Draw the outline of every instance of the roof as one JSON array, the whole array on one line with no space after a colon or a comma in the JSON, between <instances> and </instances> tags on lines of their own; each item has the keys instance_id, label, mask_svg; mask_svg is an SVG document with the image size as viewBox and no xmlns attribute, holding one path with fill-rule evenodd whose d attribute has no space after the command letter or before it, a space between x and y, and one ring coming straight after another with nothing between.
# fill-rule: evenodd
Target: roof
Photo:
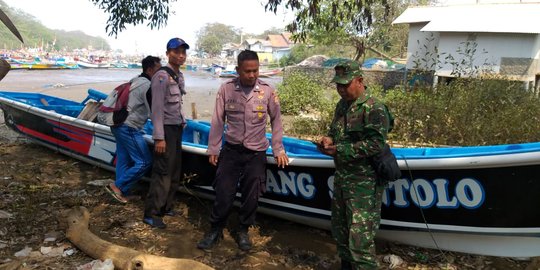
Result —
<instances>
[{"instance_id":1,"label":"roof","mask_svg":"<svg viewBox=\"0 0 540 270\"><path fill-rule=\"evenodd\" d=\"M441 32L482 32L505 33L521 33L536 34L540 33L540 3L522 3L520 4L483 4L436 7L415 7L409 8L396 19L392 24L409 23L407 24L415 23L428 22L420 31Z\"/></svg>"},{"instance_id":2,"label":"roof","mask_svg":"<svg viewBox=\"0 0 540 270\"><path fill-rule=\"evenodd\" d=\"M267 39L270 43L272 47L282 48L289 47L289 45L286 39L281 35L269 35L268 34Z\"/></svg>"}]
</instances>

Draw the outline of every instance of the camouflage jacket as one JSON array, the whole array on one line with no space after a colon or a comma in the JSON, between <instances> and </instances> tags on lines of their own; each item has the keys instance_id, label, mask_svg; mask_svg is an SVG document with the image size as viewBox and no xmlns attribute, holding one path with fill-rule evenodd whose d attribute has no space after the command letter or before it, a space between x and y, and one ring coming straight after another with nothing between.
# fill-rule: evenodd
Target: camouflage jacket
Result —
<instances>
[{"instance_id":1,"label":"camouflage jacket","mask_svg":"<svg viewBox=\"0 0 540 270\"><path fill-rule=\"evenodd\" d=\"M336 170L336 177L343 179L353 178L355 179L374 178L375 174L367 158L378 153L383 149L388 133L391 128L390 118L385 105L372 97L368 94L359 98L349 105L343 98L337 104L328 135L333 141L337 148L337 153L334 159Z\"/></svg>"}]
</instances>

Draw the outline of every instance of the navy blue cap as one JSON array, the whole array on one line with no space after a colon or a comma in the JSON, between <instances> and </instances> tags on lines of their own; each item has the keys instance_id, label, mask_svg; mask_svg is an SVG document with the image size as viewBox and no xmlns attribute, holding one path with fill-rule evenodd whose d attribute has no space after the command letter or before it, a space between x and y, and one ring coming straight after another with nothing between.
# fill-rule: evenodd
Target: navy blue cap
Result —
<instances>
[{"instance_id":1,"label":"navy blue cap","mask_svg":"<svg viewBox=\"0 0 540 270\"><path fill-rule=\"evenodd\" d=\"M167 50L170 49L175 49L181 46L183 46L187 49L191 48L190 47L183 39L179 38L171 38L167 44Z\"/></svg>"}]
</instances>

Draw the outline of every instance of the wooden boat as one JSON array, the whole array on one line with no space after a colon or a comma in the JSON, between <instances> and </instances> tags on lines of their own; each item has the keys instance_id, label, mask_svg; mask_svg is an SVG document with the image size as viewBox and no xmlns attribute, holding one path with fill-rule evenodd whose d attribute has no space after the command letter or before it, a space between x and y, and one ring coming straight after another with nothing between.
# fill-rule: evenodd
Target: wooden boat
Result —
<instances>
[{"instance_id":1,"label":"wooden boat","mask_svg":"<svg viewBox=\"0 0 540 270\"><path fill-rule=\"evenodd\" d=\"M281 74L282 71L279 69L275 69L273 70L260 71L259 73L259 77L270 77L275 76Z\"/></svg>"},{"instance_id":2,"label":"wooden boat","mask_svg":"<svg viewBox=\"0 0 540 270\"><path fill-rule=\"evenodd\" d=\"M540 256L540 211L535 210L540 203L540 142L533 143L471 147L419 148L393 148L404 177L391 183L383 192L382 219L378 237L411 245L484 255L515 257L529 257ZM104 99L106 95L95 90L89 90L87 98L81 103L36 93L0 92L0 104L9 127L42 145L78 159L114 171L115 151L115 142L109 128L91 121L95 117L88 108L97 101ZM269 149L268 158L266 194L260 199L260 212L316 227L328 229L330 224L330 202L333 190L334 164L330 158L319 153L312 143L294 138L284 138L284 144L290 158L290 165L284 169L277 168ZM207 164L206 147L210 125L203 122L189 121L183 136L183 162L184 174L198 176L188 184L191 190L204 197L212 198L214 194L211 185L215 168ZM152 127L150 122L144 129L150 134ZM148 144L152 143L151 137L147 136Z\"/></svg>"}]
</instances>

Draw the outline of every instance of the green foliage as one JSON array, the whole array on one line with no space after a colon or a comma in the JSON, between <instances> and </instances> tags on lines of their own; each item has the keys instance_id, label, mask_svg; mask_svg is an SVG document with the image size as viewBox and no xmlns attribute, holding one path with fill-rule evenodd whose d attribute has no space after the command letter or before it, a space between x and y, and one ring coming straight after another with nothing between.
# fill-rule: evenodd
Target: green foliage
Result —
<instances>
[{"instance_id":1,"label":"green foliage","mask_svg":"<svg viewBox=\"0 0 540 270\"><path fill-rule=\"evenodd\" d=\"M2 1L0 0L0 4L2 9L12 21L19 31L24 39L26 47L43 47L50 50L71 50L79 48L86 48L89 46L100 49L109 50L110 47L106 40L100 37L94 37L87 35L80 31L72 31L68 32L60 30L51 30L42 25L35 17L20 10L16 10L9 7ZM19 49L22 44L7 28L0 25L0 47L8 49Z\"/></svg>"},{"instance_id":2,"label":"green foliage","mask_svg":"<svg viewBox=\"0 0 540 270\"><path fill-rule=\"evenodd\" d=\"M522 83L490 78L474 79L459 78L446 85L440 85L434 90L429 87L420 87L411 92L396 88L386 91L379 85L369 85L368 92L387 104L396 120L394 130L389 135L389 139L405 145L457 145L462 146L508 144L512 143L533 142L540 140L540 99L537 93L527 91L523 89ZM334 112L335 105L339 98L333 88L321 83L322 78L302 73L291 73L278 87L283 115L293 118L285 131L289 136L304 137L320 136L326 134Z\"/></svg>"},{"instance_id":3,"label":"green foliage","mask_svg":"<svg viewBox=\"0 0 540 270\"><path fill-rule=\"evenodd\" d=\"M354 58L357 60L365 54L365 49L371 47L376 48L380 51L393 53L399 55L403 54L407 39L407 28L403 26L392 26L391 22L409 5L420 1L410 0L405 1L399 0L371 0L367 1L347 0L310 0L306 1L288 0L267 0L266 9L275 12L280 4L285 3L286 7L296 11L296 19L285 28L294 34L293 39L300 41L323 45L336 44L353 46L356 50Z\"/></svg>"},{"instance_id":4,"label":"green foliage","mask_svg":"<svg viewBox=\"0 0 540 270\"><path fill-rule=\"evenodd\" d=\"M231 42L239 42L240 40L239 30L231 26L219 23L208 23L197 32L197 48L201 50L214 56L220 53L222 48L224 44Z\"/></svg>"},{"instance_id":5,"label":"green foliage","mask_svg":"<svg viewBox=\"0 0 540 270\"><path fill-rule=\"evenodd\" d=\"M387 103L396 118L396 126L390 138L401 142L412 143L421 143L441 145L488 145L540 141L540 135L540 104L538 96L533 93L524 90L521 83L494 79L456 79L451 84L438 86L435 91L427 87L421 87L412 92L407 92L398 89L390 90L385 94L375 89L371 89Z\"/></svg>"},{"instance_id":6,"label":"green foliage","mask_svg":"<svg viewBox=\"0 0 540 270\"><path fill-rule=\"evenodd\" d=\"M170 11L170 4L177 1L175 0L103 0L89 0L110 15L107 21L106 32L108 32L110 36L117 36L119 32L126 29L126 25L136 25L141 24L146 21L148 21L147 25L152 29L156 28L158 29L166 24Z\"/></svg>"},{"instance_id":7,"label":"green foliage","mask_svg":"<svg viewBox=\"0 0 540 270\"><path fill-rule=\"evenodd\" d=\"M272 27L271 28L266 30L262 33L258 35L253 35L254 38L260 39L264 39L269 35L278 35L284 32L284 29L280 28Z\"/></svg>"},{"instance_id":8,"label":"green foliage","mask_svg":"<svg viewBox=\"0 0 540 270\"><path fill-rule=\"evenodd\" d=\"M294 72L284 78L283 83L278 86L282 114L293 116L292 122L287 131L289 135L301 137L303 135L322 135L326 133L332 120L334 107L338 99L336 91L325 84L319 82L323 79L316 76L301 72Z\"/></svg>"}]
</instances>

